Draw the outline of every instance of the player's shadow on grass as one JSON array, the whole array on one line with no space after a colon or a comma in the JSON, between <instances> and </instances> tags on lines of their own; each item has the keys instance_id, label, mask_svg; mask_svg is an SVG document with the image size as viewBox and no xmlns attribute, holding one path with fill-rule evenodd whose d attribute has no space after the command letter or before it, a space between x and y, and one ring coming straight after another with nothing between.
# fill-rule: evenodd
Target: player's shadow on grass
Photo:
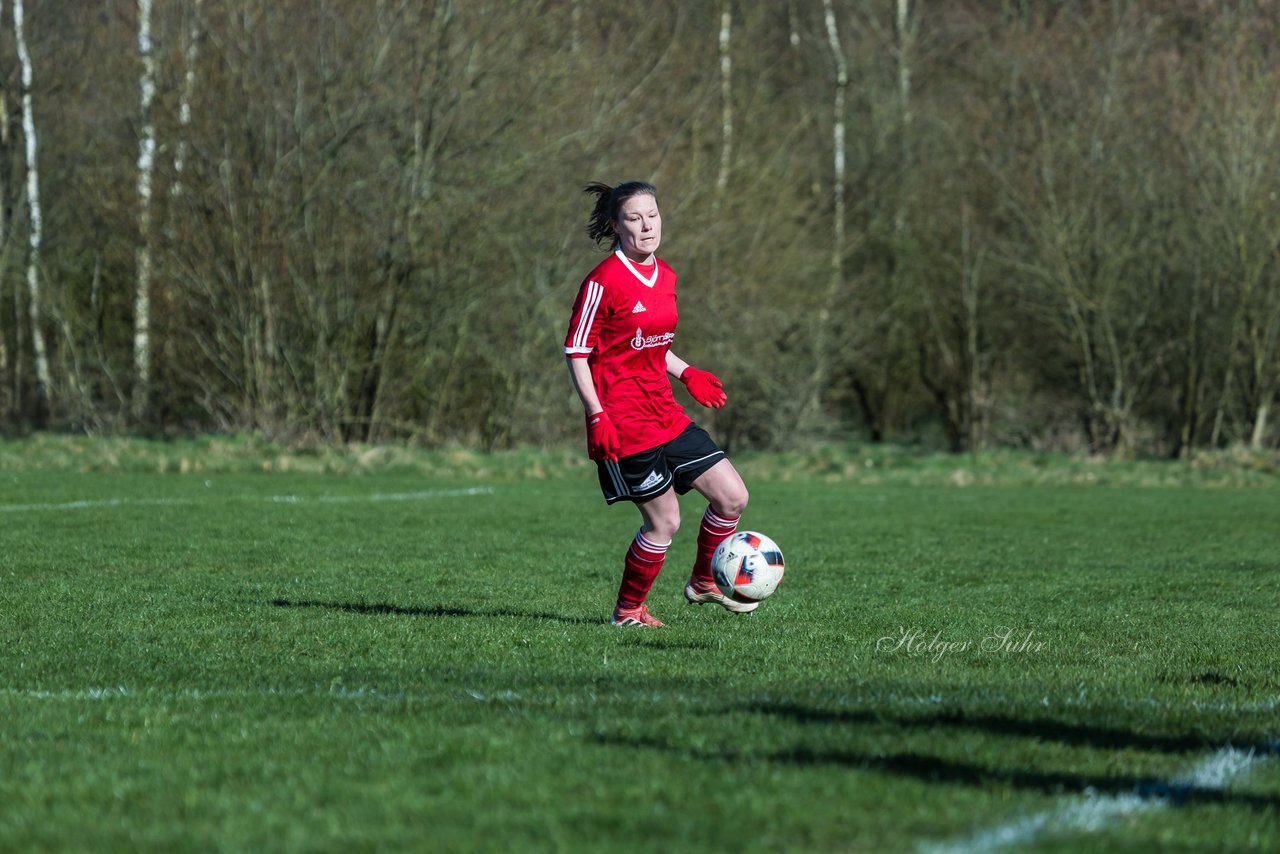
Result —
<instances>
[{"instance_id":1,"label":"player's shadow on grass","mask_svg":"<svg viewBox=\"0 0 1280 854\"><path fill-rule=\"evenodd\" d=\"M540 612L498 608L488 609L478 609L439 605L429 606L400 606L383 603L372 604L358 603L328 602L311 600L291 600L278 598L270 601L273 606L284 608L313 608L372 615L397 615L434 618L524 618L582 625L601 624L602 620Z\"/></svg>"},{"instance_id":2,"label":"player's shadow on grass","mask_svg":"<svg viewBox=\"0 0 1280 854\"><path fill-rule=\"evenodd\" d=\"M713 645L707 641L670 639L669 635L660 632L656 633L648 631L623 630L618 633L624 645L657 650L686 651L703 651L711 649Z\"/></svg>"},{"instance_id":3,"label":"player's shadow on grass","mask_svg":"<svg viewBox=\"0 0 1280 854\"><path fill-rule=\"evenodd\" d=\"M1223 740L1214 740L1205 735L1167 735L1136 733L1128 730L1070 723L1051 719L1023 719L1002 715L972 714L961 711L950 711L918 716L898 716L859 710L832 711L788 704L758 704L747 707L748 711L782 717L804 724L861 725L876 724L915 729L955 729L986 732L993 735L1023 737L1069 745L1109 750L1129 749L1174 754L1185 754L1223 747ZM1276 748L1263 745L1242 745L1241 750L1253 750L1256 754L1275 755Z\"/></svg>"},{"instance_id":4,"label":"player's shadow on grass","mask_svg":"<svg viewBox=\"0 0 1280 854\"><path fill-rule=\"evenodd\" d=\"M1127 775L1103 776L1071 772L994 768L932 756L910 753L876 754L837 750L819 750L801 747L781 751L751 752L688 749L684 746L656 739L598 734L595 739L599 744L635 749L651 749L713 762L771 763L798 766L836 766L883 772L917 779L928 783L961 785L977 787L1004 785L1051 795L1134 796L1146 800L1161 800L1178 807L1206 804L1238 805L1263 810L1280 807L1280 796L1230 792L1200 785Z\"/></svg>"},{"instance_id":5,"label":"player's shadow on grass","mask_svg":"<svg viewBox=\"0 0 1280 854\"><path fill-rule=\"evenodd\" d=\"M290 600L278 598L271 601L272 606L284 608L315 608L370 615L398 615L435 618L447 617L458 618L525 618L580 625L605 625L605 620L511 609L475 609L450 606L400 606L383 603L376 604L329 602L310 600ZM708 642L670 639L664 636L627 631L617 633L624 644L659 650L685 651L694 650L702 651L712 647Z\"/></svg>"}]
</instances>

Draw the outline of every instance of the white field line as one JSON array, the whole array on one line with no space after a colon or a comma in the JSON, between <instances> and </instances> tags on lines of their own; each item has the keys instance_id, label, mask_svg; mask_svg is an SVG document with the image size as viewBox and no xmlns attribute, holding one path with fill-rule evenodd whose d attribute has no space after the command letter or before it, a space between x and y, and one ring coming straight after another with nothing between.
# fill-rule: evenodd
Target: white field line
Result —
<instances>
[{"instance_id":1,"label":"white field line","mask_svg":"<svg viewBox=\"0 0 1280 854\"><path fill-rule=\"evenodd\" d=\"M52 690L0 688L0 698L8 697L29 700L69 702L129 700L133 699L170 701L182 699L205 700L274 697L286 698L319 697L343 700L410 701L427 701L431 695L386 690L365 686L317 685L310 687L281 688L275 687L247 688L188 688L173 690L153 687L133 688L123 686ZM464 698L483 703L531 702L536 704L555 705L573 704L573 698L532 696L509 690L487 692L465 687L460 693L453 690L435 697ZM669 706L672 697L660 694L644 697L656 706ZM581 698L584 704L595 705L599 697L594 692ZM703 698L697 698L699 705Z\"/></svg>"},{"instance_id":2,"label":"white field line","mask_svg":"<svg viewBox=\"0 0 1280 854\"><path fill-rule=\"evenodd\" d=\"M67 702L96 701L158 700L168 702L179 700L209 700L258 698L323 698L346 701L419 702L442 698L467 699L482 703L506 703L538 699L508 690L487 693L471 688L434 696L365 686L317 685L312 687L210 688L187 688L176 690L150 687L134 688L123 686L52 690L0 688L0 699L11 698L38 701ZM563 704L563 698L544 698L543 703ZM654 705L666 705L665 699L654 698ZM589 701L594 705L594 694Z\"/></svg>"},{"instance_id":3,"label":"white field line","mask_svg":"<svg viewBox=\"0 0 1280 854\"><path fill-rule=\"evenodd\" d=\"M172 700L179 699L205 700L210 699L279 697L283 698L306 697L325 697L344 700L373 700L392 701L409 699L426 700L426 695L411 695L404 692L387 692L372 688L345 688L340 686L305 688L259 688L249 689L217 688L209 689L189 688L175 691L149 688L131 689L124 686L99 688L51 690L27 689L0 689L0 697L13 697L23 699L57 701L152 699Z\"/></svg>"},{"instance_id":4,"label":"white field line","mask_svg":"<svg viewBox=\"0 0 1280 854\"><path fill-rule=\"evenodd\" d=\"M261 497L255 496L229 496L233 499L251 498L273 503L287 503L291 504L318 503L325 504L406 501L494 494L494 489L489 486L457 489L429 490L401 493L361 495L322 495L314 496L278 495ZM0 504L0 513L48 511L68 511L129 506L173 506L203 503L200 499L179 498L133 499L123 498L110 498L95 500L80 500L58 503Z\"/></svg>"},{"instance_id":5,"label":"white field line","mask_svg":"<svg viewBox=\"0 0 1280 854\"><path fill-rule=\"evenodd\" d=\"M126 505L143 506L170 506L194 503L188 499L131 499L114 498L97 500L81 500L59 503L5 504L0 504L0 512L58 511L117 507Z\"/></svg>"},{"instance_id":6,"label":"white field line","mask_svg":"<svg viewBox=\"0 0 1280 854\"><path fill-rule=\"evenodd\" d=\"M272 496L270 500L277 503L343 503L409 501L445 497L461 497L493 494L494 489L489 486L446 490L426 490L402 493L363 495L323 495L311 497L291 495L282 495Z\"/></svg>"},{"instance_id":7,"label":"white field line","mask_svg":"<svg viewBox=\"0 0 1280 854\"><path fill-rule=\"evenodd\" d=\"M1225 789L1230 782L1266 760L1269 756L1225 746L1198 762L1187 771L1158 787L1162 794L1145 797L1139 794L1103 795L1088 793L1063 799L1052 809L981 831L970 838L954 842L922 845L919 850L933 854L987 854L1007 847L1028 845L1044 834L1092 833L1102 830L1114 818L1131 816L1163 810L1181 793Z\"/></svg>"}]
</instances>

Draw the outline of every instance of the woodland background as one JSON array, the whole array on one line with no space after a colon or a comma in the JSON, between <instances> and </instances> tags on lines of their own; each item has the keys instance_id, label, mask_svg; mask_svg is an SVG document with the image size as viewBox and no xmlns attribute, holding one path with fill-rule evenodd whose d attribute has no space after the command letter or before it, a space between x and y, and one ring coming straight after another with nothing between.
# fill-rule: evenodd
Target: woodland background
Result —
<instances>
[{"instance_id":1,"label":"woodland background","mask_svg":"<svg viewBox=\"0 0 1280 854\"><path fill-rule=\"evenodd\" d=\"M960 451L1005 446L1122 455L1186 456L1198 448L1280 445L1274 414L1280 379L1280 11L1272 1L662 0L634 3L569 0L3 0L0 4L0 433L49 429L99 434L245 432L297 441L459 443L483 449L582 442L581 411L567 379L561 347L576 287L602 253L585 238L587 180L648 179L658 184L665 224L662 254L680 273L682 318L676 352L724 378L731 405L698 415L729 448L781 448L800 440L917 443Z\"/></svg>"}]
</instances>

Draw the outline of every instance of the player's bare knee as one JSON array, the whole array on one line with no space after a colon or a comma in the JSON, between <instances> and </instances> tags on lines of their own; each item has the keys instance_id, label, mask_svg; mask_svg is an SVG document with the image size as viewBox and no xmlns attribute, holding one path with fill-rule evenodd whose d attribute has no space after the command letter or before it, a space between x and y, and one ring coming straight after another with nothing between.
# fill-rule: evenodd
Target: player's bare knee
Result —
<instances>
[{"instance_id":1,"label":"player's bare knee","mask_svg":"<svg viewBox=\"0 0 1280 854\"><path fill-rule=\"evenodd\" d=\"M744 486L742 489L734 491L721 498L712 508L719 514L729 518L739 518L745 512L749 499L749 493Z\"/></svg>"},{"instance_id":2,"label":"player's bare knee","mask_svg":"<svg viewBox=\"0 0 1280 854\"><path fill-rule=\"evenodd\" d=\"M661 543L668 543L673 540L680 527L680 518L678 512L673 514L664 514L652 515L648 521L649 525L647 535L652 539Z\"/></svg>"}]
</instances>

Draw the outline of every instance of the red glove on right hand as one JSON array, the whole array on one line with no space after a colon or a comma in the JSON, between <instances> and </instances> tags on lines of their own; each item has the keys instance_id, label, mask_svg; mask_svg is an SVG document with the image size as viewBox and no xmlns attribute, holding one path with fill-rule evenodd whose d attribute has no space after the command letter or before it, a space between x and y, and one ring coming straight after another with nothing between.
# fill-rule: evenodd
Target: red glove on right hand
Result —
<instances>
[{"instance_id":1,"label":"red glove on right hand","mask_svg":"<svg viewBox=\"0 0 1280 854\"><path fill-rule=\"evenodd\" d=\"M619 442L615 428L606 412L602 411L587 416L587 451L589 459L598 461L606 459L616 461Z\"/></svg>"},{"instance_id":2,"label":"red glove on right hand","mask_svg":"<svg viewBox=\"0 0 1280 854\"><path fill-rule=\"evenodd\" d=\"M727 398L720 380L712 373L689 366L681 374L679 378L686 386L692 397L700 404L709 408L718 409L725 405Z\"/></svg>"}]
</instances>

